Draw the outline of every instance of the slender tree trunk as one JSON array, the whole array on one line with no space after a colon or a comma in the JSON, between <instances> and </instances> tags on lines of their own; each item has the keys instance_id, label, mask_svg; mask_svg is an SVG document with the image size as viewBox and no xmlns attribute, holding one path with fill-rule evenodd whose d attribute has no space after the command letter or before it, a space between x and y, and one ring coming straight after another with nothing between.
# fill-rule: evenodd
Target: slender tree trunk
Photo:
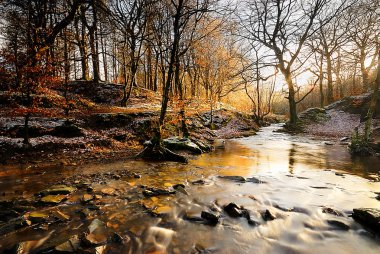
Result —
<instances>
[{"instance_id":1,"label":"slender tree trunk","mask_svg":"<svg viewBox=\"0 0 380 254\"><path fill-rule=\"evenodd\" d=\"M326 52L326 56L327 68L327 103L329 104L333 103L334 99L333 90L333 84L332 67L332 63L331 56L329 52Z\"/></svg>"},{"instance_id":2,"label":"slender tree trunk","mask_svg":"<svg viewBox=\"0 0 380 254\"><path fill-rule=\"evenodd\" d=\"M173 30L174 34L172 47L170 51L170 59L168 68L168 72L166 82L164 86L161 108L160 116L159 121L159 129L155 137L158 142L161 142L161 129L163 125L167 109L169 98L169 93L171 89L173 73L174 71L174 66L177 53L178 55L178 50L180 38L179 25L184 0L179 0L176 8L176 12L174 18Z\"/></svg>"},{"instance_id":3,"label":"slender tree trunk","mask_svg":"<svg viewBox=\"0 0 380 254\"><path fill-rule=\"evenodd\" d=\"M320 107L323 108L324 106L324 99L323 82L324 78L323 67L323 55L322 53L320 57L319 74L319 85L320 101Z\"/></svg>"},{"instance_id":4,"label":"slender tree trunk","mask_svg":"<svg viewBox=\"0 0 380 254\"><path fill-rule=\"evenodd\" d=\"M297 115L297 111L295 97L295 92L294 85L292 79L291 73L288 71L286 71L284 75L288 86L289 91L288 92L289 109L290 117L290 125L295 126L297 123L298 119Z\"/></svg>"},{"instance_id":5,"label":"slender tree trunk","mask_svg":"<svg viewBox=\"0 0 380 254\"><path fill-rule=\"evenodd\" d=\"M175 81L177 88L178 86L179 98L180 109L181 125L182 133L184 138L188 138L189 136L189 131L186 123L186 119L185 106L183 90L183 85L182 81L180 77L180 62L179 55L177 52L176 57L176 61L175 66L176 64L175 73Z\"/></svg>"}]
</instances>

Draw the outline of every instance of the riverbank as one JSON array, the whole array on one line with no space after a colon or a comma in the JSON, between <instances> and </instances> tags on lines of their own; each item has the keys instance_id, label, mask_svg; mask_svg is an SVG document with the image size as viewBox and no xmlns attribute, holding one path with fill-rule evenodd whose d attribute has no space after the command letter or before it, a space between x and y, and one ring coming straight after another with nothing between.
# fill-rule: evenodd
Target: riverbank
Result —
<instances>
[{"instance_id":1,"label":"riverbank","mask_svg":"<svg viewBox=\"0 0 380 254\"><path fill-rule=\"evenodd\" d=\"M24 133L24 119L20 105L16 103L21 99L15 94L1 94L0 102L3 106L0 112L0 164L39 164L76 165L88 162L102 162L125 158L132 158L142 150L144 142L150 139L158 120L160 103L159 99L156 94L150 91L136 88L130 101L126 107L120 107L116 98L120 98L121 87L115 85L103 84L86 89L87 83L74 83L71 88L70 97L75 101L68 116L63 115L64 99L52 90L37 101L38 108L29 121L30 146L22 144ZM206 103L187 104L187 123L192 139L210 145L217 139L226 139L254 135L259 127L248 114L240 113L229 107L212 111L212 123L211 114ZM180 117L173 102L169 108L165 123L163 127L163 138L175 136L180 136Z\"/></svg>"},{"instance_id":2,"label":"riverbank","mask_svg":"<svg viewBox=\"0 0 380 254\"><path fill-rule=\"evenodd\" d=\"M299 114L300 124L302 130L300 134L319 140L326 141L328 145L338 144L339 145L348 145L351 141L352 136L356 133L356 129L359 133L363 132L365 124L365 119L371 97L371 93L368 93L360 95L347 97L323 108L310 108ZM380 152L380 114L375 115L372 124L371 146L376 150ZM377 113L380 112L380 99L378 105Z\"/></svg>"}]
</instances>

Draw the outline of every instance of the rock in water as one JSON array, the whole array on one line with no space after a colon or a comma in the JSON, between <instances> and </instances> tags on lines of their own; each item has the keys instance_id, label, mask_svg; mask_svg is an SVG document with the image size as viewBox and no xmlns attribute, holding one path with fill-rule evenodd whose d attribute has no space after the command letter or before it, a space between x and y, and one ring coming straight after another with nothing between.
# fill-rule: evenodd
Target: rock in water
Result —
<instances>
[{"instance_id":1,"label":"rock in water","mask_svg":"<svg viewBox=\"0 0 380 254\"><path fill-rule=\"evenodd\" d=\"M68 198L64 195L49 195L44 197L39 200L43 203L50 204L57 204L61 203L61 202L66 200Z\"/></svg>"},{"instance_id":2,"label":"rock in water","mask_svg":"<svg viewBox=\"0 0 380 254\"><path fill-rule=\"evenodd\" d=\"M206 211L202 211L201 216L204 219L211 225L216 225L219 221L219 217L216 215L212 213Z\"/></svg>"},{"instance_id":3,"label":"rock in water","mask_svg":"<svg viewBox=\"0 0 380 254\"><path fill-rule=\"evenodd\" d=\"M80 246L80 240L78 236L76 235L74 236L73 236L67 241L55 247L55 250L59 252L70 253L76 253L78 250Z\"/></svg>"},{"instance_id":4,"label":"rock in water","mask_svg":"<svg viewBox=\"0 0 380 254\"><path fill-rule=\"evenodd\" d=\"M350 226L343 222L339 220L327 220L327 223L333 227L338 230L342 230L347 231L350 229Z\"/></svg>"},{"instance_id":5,"label":"rock in water","mask_svg":"<svg viewBox=\"0 0 380 254\"><path fill-rule=\"evenodd\" d=\"M39 194L43 196L52 195L63 195L70 194L75 191L76 191L76 188L67 186L65 185L54 185L49 188L42 191Z\"/></svg>"},{"instance_id":6,"label":"rock in water","mask_svg":"<svg viewBox=\"0 0 380 254\"><path fill-rule=\"evenodd\" d=\"M240 207L234 203L229 203L228 205L224 207L224 210L229 216L234 217L241 217L243 216L243 212L242 212Z\"/></svg>"},{"instance_id":7,"label":"rock in water","mask_svg":"<svg viewBox=\"0 0 380 254\"><path fill-rule=\"evenodd\" d=\"M219 176L219 178L220 178L232 181L244 183L248 180L247 179L241 176Z\"/></svg>"},{"instance_id":8,"label":"rock in water","mask_svg":"<svg viewBox=\"0 0 380 254\"><path fill-rule=\"evenodd\" d=\"M271 221L277 218L268 210L267 210L261 214L263 219L263 220L267 221Z\"/></svg>"},{"instance_id":9,"label":"rock in water","mask_svg":"<svg viewBox=\"0 0 380 254\"><path fill-rule=\"evenodd\" d=\"M172 191L164 189L155 188L151 187L153 188L147 188L147 189L143 191L143 194L148 197L158 196L163 195L168 195L177 193L174 191Z\"/></svg>"},{"instance_id":10,"label":"rock in water","mask_svg":"<svg viewBox=\"0 0 380 254\"><path fill-rule=\"evenodd\" d=\"M184 150L189 151L196 154L200 154L203 152L202 151L199 146L187 138L180 139L177 137L172 137L163 140L163 143L166 148L174 150Z\"/></svg>"},{"instance_id":11,"label":"rock in water","mask_svg":"<svg viewBox=\"0 0 380 254\"><path fill-rule=\"evenodd\" d=\"M370 208L360 208L356 209L353 209L353 218L361 224L366 227L374 231L378 234L380 234L380 209Z\"/></svg>"}]
</instances>

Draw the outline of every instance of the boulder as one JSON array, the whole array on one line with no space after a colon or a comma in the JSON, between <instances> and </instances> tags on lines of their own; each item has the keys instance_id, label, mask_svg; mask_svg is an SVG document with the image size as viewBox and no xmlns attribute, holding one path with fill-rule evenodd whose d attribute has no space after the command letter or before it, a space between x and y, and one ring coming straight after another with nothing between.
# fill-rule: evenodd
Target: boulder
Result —
<instances>
[{"instance_id":1,"label":"boulder","mask_svg":"<svg viewBox=\"0 0 380 254\"><path fill-rule=\"evenodd\" d=\"M353 209L353 215L352 215L355 220L364 226L372 230L378 234L380 234L380 209L372 208L359 208L357 209Z\"/></svg>"},{"instance_id":2,"label":"boulder","mask_svg":"<svg viewBox=\"0 0 380 254\"><path fill-rule=\"evenodd\" d=\"M202 152L201 148L196 144L189 139L187 138L183 138L181 139L177 137L171 137L166 139L165 140L164 138L163 143L165 147L171 150L182 150L189 151L196 154L201 154Z\"/></svg>"},{"instance_id":3,"label":"boulder","mask_svg":"<svg viewBox=\"0 0 380 254\"><path fill-rule=\"evenodd\" d=\"M321 122L326 120L330 118L330 116L329 116L324 108L310 108L300 113L298 117L302 122L306 123Z\"/></svg>"}]
</instances>

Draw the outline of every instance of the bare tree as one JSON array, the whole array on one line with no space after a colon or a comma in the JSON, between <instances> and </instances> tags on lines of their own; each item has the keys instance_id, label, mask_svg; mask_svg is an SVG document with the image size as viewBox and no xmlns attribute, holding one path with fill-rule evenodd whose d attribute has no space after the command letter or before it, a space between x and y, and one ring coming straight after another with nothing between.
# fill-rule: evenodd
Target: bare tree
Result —
<instances>
[{"instance_id":1,"label":"bare tree","mask_svg":"<svg viewBox=\"0 0 380 254\"><path fill-rule=\"evenodd\" d=\"M283 75L288 87L288 94L287 98L289 103L290 121L290 125L295 125L298 119L296 106L300 101L295 98L297 88L294 79L295 72L302 67L308 56L302 57L301 53L304 46L308 39L318 31L341 9L341 5L336 7L332 3L336 1L322 0L305 1L290 0L286 1L276 0L262 0L260 1L247 2L245 5L246 12L240 18L244 31L243 35L246 39L257 41L272 51L275 64ZM320 19L322 22L315 22ZM321 14L325 17L322 19Z\"/></svg>"}]
</instances>

